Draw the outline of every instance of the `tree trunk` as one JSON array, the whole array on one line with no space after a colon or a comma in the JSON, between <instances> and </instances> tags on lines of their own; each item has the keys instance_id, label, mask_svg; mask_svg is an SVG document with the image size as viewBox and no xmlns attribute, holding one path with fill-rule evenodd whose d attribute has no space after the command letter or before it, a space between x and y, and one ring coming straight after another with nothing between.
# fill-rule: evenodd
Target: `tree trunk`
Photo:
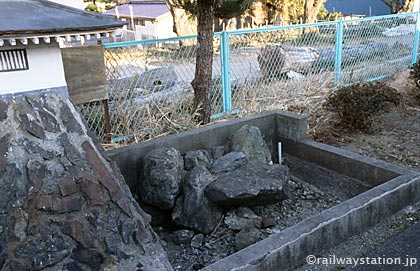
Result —
<instances>
[{"instance_id":1,"label":"tree trunk","mask_svg":"<svg viewBox=\"0 0 420 271\"><path fill-rule=\"evenodd\" d=\"M197 0L198 10L198 20L197 33L198 31L197 43L195 77L192 82L192 86L194 89L194 106L198 114L198 121L204 124L210 122L211 110L211 103L210 90L212 78L213 50L213 36L214 0Z\"/></svg>"},{"instance_id":2,"label":"tree trunk","mask_svg":"<svg viewBox=\"0 0 420 271\"><path fill-rule=\"evenodd\" d=\"M325 0L305 0L304 9L304 23L306 24L313 23L316 21L317 15L322 6L325 2Z\"/></svg>"},{"instance_id":3,"label":"tree trunk","mask_svg":"<svg viewBox=\"0 0 420 271\"><path fill-rule=\"evenodd\" d=\"M414 5L415 0L403 0L401 5L401 3L400 0L382 0L382 2L386 4L390 9L391 13L395 14L398 13L405 12L409 12L413 11Z\"/></svg>"},{"instance_id":4,"label":"tree trunk","mask_svg":"<svg viewBox=\"0 0 420 271\"><path fill-rule=\"evenodd\" d=\"M288 9L290 4L290 0L283 0L280 5L281 24L282 25L289 25L290 23L290 18L289 9Z\"/></svg>"}]
</instances>

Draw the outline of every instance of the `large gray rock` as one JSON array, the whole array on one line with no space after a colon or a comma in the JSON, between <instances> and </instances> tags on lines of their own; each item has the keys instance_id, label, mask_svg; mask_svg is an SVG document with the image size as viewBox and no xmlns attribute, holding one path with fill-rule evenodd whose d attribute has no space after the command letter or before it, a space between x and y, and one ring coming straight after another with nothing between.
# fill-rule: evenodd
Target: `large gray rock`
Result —
<instances>
[{"instance_id":1,"label":"large gray rock","mask_svg":"<svg viewBox=\"0 0 420 271\"><path fill-rule=\"evenodd\" d=\"M150 218L140 207L132 196L120 172L114 163L104 155L103 150L96 138L90 136L77 110L66 96L52 93L15 96L12 100L2 96L0 100L4 99L0 108L9 114L4 115L0 114L0 186L2 193L0 199L0 270L132 270L165 271L172 270L164 251L149 224Z\"/></svg>"},{"instance_id":2,"label":"large gray rock","mask_svg":"<svg viewBox=\"0 0 420 271\"><path fill-rule=\"evenodd\" d=\"M183 194L177 201L176 206L172 215L174 222L179 225L193 229L206 234L211 233L217 225L223 214L223 209L207 200L204 195L204 190L207 185L213 181L213 177L205 167L201 166L196 166L190 173L183 183Z\"/></svg>"},{"instance_id":3,"label":"large gray rock","mask_svg":"<svg viewBox=\"0 0 420 271\"><path fill-rule=\"evenodd\" d=\"M140 181L140 185L139 194L142 202L164 210L170 209L174 207L177 196L179 195L184 165L182 157L178 150L174 148L158 148L148 153L144 158L143 177Z\"/></svg>"},{"instance_id":4,"label":"large gray rock","mask_svg":"<svg viewBox=\"0 0 420 271\"><path fill-rule=\"evenodd\" d=\"M287 198L288 192L287 186L288 180L288 168L283 165L275 164L271 166L258 161L249 161L245 166L220 176L206 187L205 192L206 198L213 203L225 206L254 206L277 203Z\"/></svg>"},{"instance_id":5,"label":"large gray rock","mask_svg":"<svg viewBox=\"0 0 420 271\"><path fill-rule=\"evenodd\" d=\"M257 160L263 162L269 162L272 160L270 151L267 145L262 136L259 128L254 126L246 125L240 129L233 134L231 140L231 150L235 152L243 152L249 160Z\"/></svg>"},{"instance_id":6,"label":"large gray rock","mask_svg":"<svg viewBox=\"0 0 420 271\"><path fill-rule=\"evenodd\" d=\"M234 170L242 166L247 163L246 155L242 152L231 152L227 154L226 154L214 161L214 162L211 167L211 171L213 174L217 174Z\"/></svg>"},{"instance_id":7,"label":"large gray rock","mask_svg":"<svg viewBox=\"0 0 420 271\"><path fill-rule=\"evenodd\" d=\"M246 230L241 230L235 237L235 246L237 250L240 250L253 244L261 240L261 234L259 230L257 229L244 229Z\"/></svg>"}]
</instances>

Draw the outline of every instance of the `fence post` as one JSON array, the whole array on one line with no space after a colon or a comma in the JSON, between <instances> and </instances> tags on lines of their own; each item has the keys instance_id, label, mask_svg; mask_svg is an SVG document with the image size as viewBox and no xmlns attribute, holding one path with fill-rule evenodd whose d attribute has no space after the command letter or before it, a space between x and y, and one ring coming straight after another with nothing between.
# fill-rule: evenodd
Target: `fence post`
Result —
<instances>
[{"instance_id":1,"label":"fence post","mask_svg":"<svg viewBox=\"0 0 420 271\"><path fill-rule=\"evenodd\" d=\"M227 31L223 31L221 35L220 41L221 55L220 53L221 61L222 84L223 102L223 113L229 113L232 109L232 96L231 89L230 66L230 53L229 36Z\"/></svg>"},{"instance_id":2,"label":"fence post","mask_svg":"<svg viewBox=\"0 0 420 271\"><path fill-rule=\"evenodd\" d=\"M342 20L340 20L337 25L336 36L335 58L335 64L334 62L335 72L335 81L334 79L335 86L339 85L341 80L341 73L342 69L341 65L342 59L342 52L343 38L343 34L344 24Z\"/></svg>"},{"instance_id":3,"label":"fence post","mask_svg":"<svg viewBox=\"0 0 420 271\"><path fill-rule=\"evenodd\" d=\"M416 27L415 31L413 47L411 64L413 64L414 65L417 61L418 50L420 37L420 13L417 13L416 18Z\"/></svg>"}]
</instances>

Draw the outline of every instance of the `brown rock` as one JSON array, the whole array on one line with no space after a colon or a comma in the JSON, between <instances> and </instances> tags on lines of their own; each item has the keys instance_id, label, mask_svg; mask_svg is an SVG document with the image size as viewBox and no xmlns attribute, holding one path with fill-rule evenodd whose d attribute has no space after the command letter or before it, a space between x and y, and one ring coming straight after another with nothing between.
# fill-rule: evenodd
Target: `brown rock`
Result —
<instances>
[{"instance_id":1,"label":"brown rock","mask_svg":"<svg viewBox=\"0 0 420 271\"><path fill-rule=\"evenodd\" d=\"M71 220L62 225L61 228L63 232L64 233L70 236L79 243L82 247L86 248L90 248L94 247L95 243L95 240L91 234L91 231L85 230L88 228L87 224L77 220Z\"/></svg>"},{"instance_id":2,"label":"brown rock","mask_svg":"<svg viewBox=\"0 0 420 271\"><path fill-rule=\"evenodd\" d=\"M276 225L276 220L272 217L264 217L262 220L261 224L261 228L266 228L271 227Z\"/></svg>"},{"instance_id":3,"label":"brown rock","mask_svg":"<svg viewBox=\"0 0 420 271\"><path fill-rule=\"evenodd\" d=\"M84 198L81 196L66 196L68 197L58 198L57 196L53 202L53 206L52 211L59 213L66 213L70 212L79 211L81 210L83 205L85 202Z\"/></svg>"},{"instance_id":4,"label":"brown rock","mask_svg":"<svg viewBox=\"0 0 420 271\"><path fill-rule=\"evenodd\" d=\"M102 193L101 186L98 182L89 180L88 179L84 179L81 183L81 188L84 193L85 193L89 200L91 205L103 205L104 203L103 195Z\"/></svg>"},{"instance_id":5,"label":"brown rock","mask_svg":"<svg viewBox=\"0 0 420 271\"><path fill-rule=\"evenodd\" d=\"M34 197L38 192L42 185L42 183L46 173L46 168L45 164L43 164L36 160L29 160L27 164L27 170L29 179L28 182L28 198L30 199Z\"/></svg>"},{"instance_id":6,"label":"brown rock","mask_svg":"<svg viewBox=\"0 0 420 271\"><path fill-rule=\"evenodd\" d=\"M124 196L124 194L121 188L118 183L113 177L105 166L103 162L99 157L95 150L89 142L85 141L82 145L82 147L85 152L86 159L92 167L94 171L96 171L99 176L99 180L106 188L110 193L112 199L115 203Z\"/></svg>"},{"instance_id":7,"label":"brown rock","mask_svg":"<svg viewBox=\"0 0 420 271\"><path fill-rule=\"evenodd\" d=\"M77 192L78 190L77 184L76 184L75 180L71 177L66 177L59 181L58 180L58 185L62 196L67 196Z\"/></svg>"},{"instance_id":8,"label":"brown rock","mask_svg":"<svg viewBox=\"0 0 420 271\"><path fill-rule=\"evenodd\" d=\"M40 195L36 200L35 207L40 210L47 211L52 211L53 207L53 197L50 195Z\"/></svg>"},{"instance_id":9,"label":"brown rock","mask_svg":"<svg viewBox=\"0 0 420 271\"><path fill-rule=\"evenodd\" d=\"M38 124L32 115L30 118L28 114L20 114L19 116L21 128L25 130L30 134L40 139L46 139L46 134L45 136L44 128Z\"/></svg>"}]
</instances>

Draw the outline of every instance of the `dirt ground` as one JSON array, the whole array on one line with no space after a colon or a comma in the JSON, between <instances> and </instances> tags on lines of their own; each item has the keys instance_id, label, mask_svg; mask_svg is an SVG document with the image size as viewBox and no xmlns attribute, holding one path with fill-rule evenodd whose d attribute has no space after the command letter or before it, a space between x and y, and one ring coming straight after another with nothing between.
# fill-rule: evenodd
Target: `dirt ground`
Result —
<instances>
[{"instance_id":1,"label":"dirt ground","mask_svg":"<svg viewBox=\"0 0 420 271\"><path fill-rule=\"evenodd\" d=\"M357 153L367 156L379 159L417 171L420 171L420 101L415 98L416 92L420 94L420 91L411 79L409 79L409 71L404 71L384 81L399 92L402 96L402 101L400 105L391 109L389 112L374 117L373 126L369 133L352 131L342 128L336 115L320 107L316 111L309 114L310 138L316 141L332 145ZM319 116L323 115L323 119L320 125Z\"/></svg>"}]
</instances>

